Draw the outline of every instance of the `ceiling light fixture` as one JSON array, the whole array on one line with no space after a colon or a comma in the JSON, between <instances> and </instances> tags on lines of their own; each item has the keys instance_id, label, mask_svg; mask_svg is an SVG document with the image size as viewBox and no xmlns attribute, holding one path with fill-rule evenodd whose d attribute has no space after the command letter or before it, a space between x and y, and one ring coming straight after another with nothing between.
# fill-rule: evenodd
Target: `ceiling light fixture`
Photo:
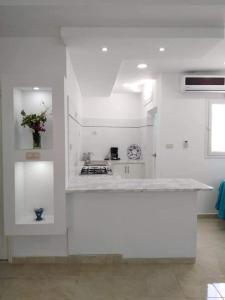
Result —
<instances>
[{"instance_id":1,"label":"ceiling light fixture","mask_svg":"<svg viewBox=\"0 0 225 300\"><path fill-rule=\"evenodd\" d=\"M139 64L137 66L138 69L145 69L149 66L147 64L143 63Z\"/></svg>"},{"instance_id":2,"label":"ceiling light fixture","mask_svg":"<svg viewBox=\"0 0 225 300\"><path fill-rule=\"evenodd\" d=\"M160 52L164 52L165 50L165 48L164 47L160 47L159 50Z\"/></svg>"},{"instance_id":3,"label":"ceiling light fixture","mask_svg":"<svg viewBox=\"0 0 225 300\"><path fill-rule=\"evenodd\" d=\"M33 90L39 90L39 87L33 87Z\"/></svg>"},{"instance_id":4,"label":"ceiling light fixture","mask_svg":"<svg viewBox=\"0 0 225 300\"><path fill-rule=\"evenodd\" d=\"M138 93L140 92L140 90L136 83L125 83L124 82L123 87L133 92Z\"/></svg>"},{"instance_id":5,"label":"ceiling light fixture","mask_svg":"<svg viewBox=\"0 0 225 300\"><path fill-rule=\"evenodd\" d=\"M125 83L124 82L123 87L131 91L136 93L140 93L144 91L144 89L148 88L152 90L152 85L153 87L154 80L150 79L142 79L144 80L140 80L136 82L130 83Z\"/></svg>"},{"instance_id":6,"label":"ceiling light fixture","mask_svg":"<svg viewBox=\"0 0 225 300\"><path fill-rule=\"evenodd\" d=\"M108 52L108 48L106 47L102 47L101 51L102 49L102 52Z\"/></svg>"}]
</instances>

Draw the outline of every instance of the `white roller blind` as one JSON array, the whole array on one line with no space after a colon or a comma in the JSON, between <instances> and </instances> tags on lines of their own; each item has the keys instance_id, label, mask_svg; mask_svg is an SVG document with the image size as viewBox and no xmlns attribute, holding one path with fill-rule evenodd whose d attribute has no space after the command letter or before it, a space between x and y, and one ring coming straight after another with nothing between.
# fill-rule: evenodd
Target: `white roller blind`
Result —
<instances>
[{"instance_id":1,"label":"white roller blind","mask_svg":"<svg viewBox=\"0 0 225 300\"><path fill-rule=\"evenodd\" d=\"M225 103L213 103L211 107L211 127L210 125L211 131L211 136L210 141L211 145L210 146L212 154L214 152L225 153Z\"/></svg>"}]
</instances>

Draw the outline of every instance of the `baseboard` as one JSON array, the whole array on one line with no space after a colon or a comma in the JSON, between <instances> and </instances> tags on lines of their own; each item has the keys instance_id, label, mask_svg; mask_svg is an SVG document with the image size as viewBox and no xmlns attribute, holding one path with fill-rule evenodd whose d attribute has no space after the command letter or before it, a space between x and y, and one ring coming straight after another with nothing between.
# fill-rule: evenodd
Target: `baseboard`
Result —
<instances>
[{"instance_id":1,"label":"baseboard","mask_svg":"<svg viewBox=\"0 0 225 300\"><path fill-rule=\"evenodd\" d=\"M172 264L191 264L195 263L196 259L195 257L185 258L180 257L178 258L125 258L123 259L123 263L132 264Z\"/></svg>"},{"instance_id":2,"label":"baseboard","mask_svg":"<svg viewBox=\"0 0 225 300\"><path fill-rule=\"evenodd\" d=\"M214 219L218 218L218 214L216 213L207 213L205 214L198 214L198 219L208 219L206 218Z\"/></svg>"},{"instance_id":3,"label":"baseboard","mask_svg":"<svg viewBox=\"0 0 225 300\"><path fill-rule=\"evenodd\" d=\"M56 256L40 256L42 257L37 256L34 256L30 257L12 257L12 261L10 261L14 264L60 264L58 263L66 264L68 261L68 257L66 256L54 257Z\"/></svg>"},{"instance_id":4,"label":"baseboard","mask_svg":"<svg viewBox=\"0 0 225 300\"><path fill-rule=\"evenodd\" d=\"M59 263L66 264L108 264L121 263L122 259L122 256L118 254L112 254L108 255L75 255L63 256L57 257L57 256L29 257L13 257L12 259L12 263L17 264L23 264L27 263L36 264L48 263L49 264L53 263L55 264Z\"/></svg>"},{"instance_id":5,"label":"baseboard","mask_svg":"<svg viewBox=\"0 0 225 300\"><path fill-rule=\"evenodd\" d=\"M15 264L72 264L151 264L155 263L159 264L174 263L180 263L191 264L195 263L195 257L185 258L124 258L119 254L113 254L111 255L74 255L58 257L54 256L44 257L12 257L12 263Z\"/></svg>"}]
</instances>

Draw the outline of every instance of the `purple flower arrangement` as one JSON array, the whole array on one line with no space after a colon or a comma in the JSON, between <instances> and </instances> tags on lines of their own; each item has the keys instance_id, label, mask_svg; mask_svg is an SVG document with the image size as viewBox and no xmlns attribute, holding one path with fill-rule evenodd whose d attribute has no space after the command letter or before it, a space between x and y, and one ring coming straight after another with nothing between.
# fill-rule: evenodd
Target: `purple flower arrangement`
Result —
<instances>
[{"instance_id":1,"label":"purple flower arrangement","mask_svg":"<svg viewBox=\"0 0 225 300\"><path fill-rule=\"evenodd\" d=\"M33 133L33 148L41 148L41 137L40 133L46 131L45 126L46 121L47 123L47 116L46 118L47 110L39 114L25 114L27 113L23 110L21 111L22 119L21 126L26 127L26 126L32 129Z\"/></svg>"}]
</instances>

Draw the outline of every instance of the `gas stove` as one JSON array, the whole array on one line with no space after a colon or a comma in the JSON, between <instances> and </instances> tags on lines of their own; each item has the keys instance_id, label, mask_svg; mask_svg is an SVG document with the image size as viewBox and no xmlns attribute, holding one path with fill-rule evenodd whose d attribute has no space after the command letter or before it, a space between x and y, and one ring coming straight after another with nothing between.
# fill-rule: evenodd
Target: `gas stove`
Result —
<instances>
[{"instance_id":1,"label":"gas stove","mask_svg":"<svg viewBox=\"0 0 225 300\"><path fill-rule=\"evenodd\" d=\"M80 175L112 175L112 170L110 166L83 166L81 170L81 171Z\"/></svg>"}]
</instances>

